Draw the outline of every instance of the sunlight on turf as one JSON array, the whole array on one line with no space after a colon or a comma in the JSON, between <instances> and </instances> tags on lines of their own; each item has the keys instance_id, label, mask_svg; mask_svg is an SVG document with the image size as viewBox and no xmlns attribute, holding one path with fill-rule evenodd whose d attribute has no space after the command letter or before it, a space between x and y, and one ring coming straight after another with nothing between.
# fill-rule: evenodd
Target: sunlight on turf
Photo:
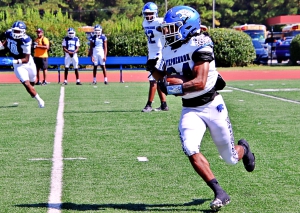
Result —
<instances>
[{"instance_id":1,"label":"sunlight on turf","mask_svg":"<svg viewBox=\"0 0 300 213\"><path fill-rule=\"evenodd\" d=\"M111 83L107 86L98 84L98 90L89 85L68 85L65 89L65 101L63 139L63 177L62 212L67 213L84 211L89 212L162 212L166 213L177 212L209 212L209 203L214 197L213 193L194 171L182 150L177 130L181 109L181 98L167 95L167 100L170 111L145 113L141 112L147 100L149 82L145 83ZM298 188L300 184L299 151L300 108L298 104L258 95L257 93L300 102L299 81L283 80L279 81L237 81L227 82L228 87L221 93L227 105L234 132L235 139L246 138L251 145L257 159L257 167L253 173L246 172L241 162L232 167L221 160L208 132L204 136L201 146L202 153L206 156L219 182L231 197L232 202L221 211L225 213L253 212L276 213L295 213L295 209L290 208L290 203L298 203L300 196ZM45 101L47 106L42 110L38 108L36 101L29 96L20 84L0 85L1 94L0 98L1 138L0 158L1 162L0 185L1 191L0 200L1 212L28 213L47 212L54 138L60 90L61 85L53 84L36 88ZM159 107L160 102L157 94L152 107ZM230 88L231 87L254 92L248 93ZM18 103L18 107L12 107L14 103ZM279 89L275 91L268 91L268 89Z\"/></svg>"}]
</instances>

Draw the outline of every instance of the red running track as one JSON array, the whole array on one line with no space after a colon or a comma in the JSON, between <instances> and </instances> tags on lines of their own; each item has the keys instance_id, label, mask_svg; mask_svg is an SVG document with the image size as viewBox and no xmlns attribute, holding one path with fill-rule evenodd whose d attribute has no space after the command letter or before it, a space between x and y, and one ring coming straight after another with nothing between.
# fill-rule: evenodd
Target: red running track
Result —
<instances>
[{"instance_id":1,"label":"red running track","mask_svg":"<svg viewBox=\"0 0 300 213\"><path fill-rule=\"evenodd\" d=\"M265 70L256 71L252 70L247 70L239 71L233 70L235 71L219 71L222 76L226 81L249 80L273 80L296 79L300 79L300 70ZM144 71L129 71L127 70L122 72L122 80L125 82L148 82L148 72ZM0 72L0 83L19 83L18 79L15 76L13 72ZM91 71L81 71L79 72L81 82L86 83L91 83L93 79ZM120 82L121 78L120 77L120 71L107 71L108 82ZM58 73L55 71L48 71L47 82L58 83ZM74 71L69 71L68 82L75 82L75 76ZM97 82L104 82L102 71L98 71L97 78ZM60 73L61 83L64 79L64 72Z\"/></svg>"}]
</instances>

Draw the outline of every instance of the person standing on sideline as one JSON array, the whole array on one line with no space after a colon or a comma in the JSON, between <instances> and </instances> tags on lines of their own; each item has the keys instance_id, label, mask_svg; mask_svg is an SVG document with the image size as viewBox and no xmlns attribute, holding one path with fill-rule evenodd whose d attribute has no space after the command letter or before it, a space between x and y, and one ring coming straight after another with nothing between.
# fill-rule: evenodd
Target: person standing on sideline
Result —
<instances>
[{"instance_id":1,"label":"person standing on sideline","mask_svg":"<svg viewBox=\"0 0 300 213\"><path fill-rule=\"evenodd\" d=\"M2 63L8 65L13 65L14 69L14 72L16 76L24 86L26 90L31 96L31 97L36 99L40 108L44 108L45 104L36 91L34 87L36 79L36 66L33 59L31 55L32 40L26 33L26 26L24 22L20 21L17 21L13 24L11 29L5 32L6 41L3 42L5 46L0 42L0 50L8 48L11 57L2 59Z\"/></svg>"},{"instance_id":2,"label":"person standing on sideline","mask_svg":"<svg viewBox=\"0 0 300 213\"><path fill-rule=\"evenodd\" d=\"M161 92L159 88L157 88L157 83L151 74L151 70L156 66L157 66L161 63L162 55L161 53L163 45L162 42L162 34L157 29L160 25L164 19L158 17L158 8L156 4L152 2L147 2L144 6L142 10L142 15L143 13L144 20L142 24L144 31L148 41L147 43L148 51L148 59L146 67L146 70L149 71L149 75L148 79L149 81L149 85L148 100L145 107L142 110L142 112L152 112L152 103L154 99L156 90L158 94L161 102L160 107L156 108L155 111L168 111L169 109L167 105L166 98L165 94Z\"/></svg>"},{"instance_id":3,"label":"person standing on sideline","mask_svg":"<svg viewBox=\"0 0 300 213\"><path fill-rule=\"evenodd\" d=\"M94 66L93 67L93 80L92 84L97 84L97 77L96 79L97 73L97 67L99 64L103 72L104 80L104 84L108 84L105 64L107 55L107 37L103 34L102 33L102 27L99 25L95 25L94 29L94 33L93 35L90 39L90 43L89 56L90 56Z\"/></svg>"},{"instance_id":4,"label":"person standing on sideline","mask_svg":"<svg viewBox=\"0 0 300 213\"><path fill-rule=\"evenodd\" d=\"M37 80L36 85L46 85L47 83L46 79L47 75L48 63L48 56L49 42L48 38L45 37L44 34L43 30L40 28L36 29L37 37L35 41L34 42L34 61L36 65L37 69ZM42 69L43 73L43 81L41 84L40 79L40 69Z\"/></svg>"},{"instance_id":5,"label":"person standing on sideline","mask_svg":"<svg viewBox=\"0 0 300 213\"><path fill-rule=\"evenodd\" d=\"M201 22L199 13L193 8L186 6L176 6L167 11L164 17L164 21L161 28L166 44L162 51L163 59L166 67L154 70L152 74L158 82L158 85L165 94L179 96L182 98L182 109L178 127L182 150L187 156L193 168L212 190L214 193L214 198L210 205L211 210L219 210L222 206L227 205L230 201L230 197L220 185L210 167L210 164L200 150L201 142L207 127L220 155L225 162L231 165L236 165L241 159L247 172L252 172L255 168L255 155L251 152L249 144L245 139L241 139L235 144L232 127L229 117L226 105L222 97L218 92L226 86L225 82L216 70L215 63L212 40L207 32L201 32L200 27ZM179 78L172 83L172 73L174 79Z\"/></svg>"},{"instance_id":6,"label":"person standing on sideline","mask_svg":"<svg viewBox=\"0 0 300 213\"><path fill-rule=\"evenodd\" d=\"M70 64L74 64L73 65L75 71L76 81L76 85L82 85L79 78L78 65L79 61L77 53L79 50L80 43L79 38L75 36L75 31L73 28L69 28L67 32L67 36L65 37L64 38L62 43L64 54L65 52L65 67L64 80L63 85L67 85L68 83L67 79L68 77L68 73Z\"/></svg>"}]
</instances>

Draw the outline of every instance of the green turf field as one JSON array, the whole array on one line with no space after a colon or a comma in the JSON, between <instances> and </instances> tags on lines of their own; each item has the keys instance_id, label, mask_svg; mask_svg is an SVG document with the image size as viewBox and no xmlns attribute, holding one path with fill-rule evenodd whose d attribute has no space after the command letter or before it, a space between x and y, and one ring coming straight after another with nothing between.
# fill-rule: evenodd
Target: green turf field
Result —
<instances>
[{"instance_id":1,"label":"green turf field","mask_svg":"<svg viewBox=\"0 0 300 213\"><path fill-rule=\"evenodd\" d=\"M21 84L0 84L0 136L1 140L0 153L0 213L36 213L47 212L51 183L52 162L59 104L63 109L63 131L62 146L63 156L61 212L66 213L85 212L89 213L104 212L160 212L164 213L175 212L210 212L209 204L213 198L213 193L194 171L182 151L177 130L177 125L181 109L181 101L179 97L167 96L170 111L145 113L140 112L147 101L148 83L112 83L108 85L100 84L96 87L85 84L81 86L69 85L64 88L64 102L60 102L61 86L57 84L36 87L40 95L45 100L46 106L43 110L39 108L37 102L28 95ZM299 80L283 80L281 81L243 81L228 82L225 91L221 93L226 101L234 131L236 141L241 138L247 138L256 157L256 170L252 173L246 172L241 162L234 166L226 165L220 158L209 134L206 134L202 142L202 152L208 159L219 182L231 197L231 203L220 211L224 213L299 213L300 187L299 146L300 84ZM147 157L148 162L139 162L136 157ZM159 100L157 95L153 107L159 107Z\"/></svg>"}]
</instances>

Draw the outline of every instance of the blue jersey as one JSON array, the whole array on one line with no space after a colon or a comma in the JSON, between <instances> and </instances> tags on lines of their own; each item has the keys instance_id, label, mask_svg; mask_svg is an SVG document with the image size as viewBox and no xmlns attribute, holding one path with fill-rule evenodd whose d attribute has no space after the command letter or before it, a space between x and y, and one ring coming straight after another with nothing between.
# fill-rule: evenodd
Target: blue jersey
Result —
<instances>
[{"instance_id":1,"label":"blue jersey","mask_svg":"<svg viewBox=\"0 0 300 213\"><path fill-rule=\"evenodd\" d=\"M62 46L64 47L69 51L73 52L78 48L76 47L80 46L79 38L77 37L71 38L67 36L63 39Z\"/></svg>"},{"instance_id":2,"label":"blue jersey","mask_svg":"<svg viewBox=\"0 0 300 213\"><path fill-rule=\"evenodd\" d=\"M90 42L91 40L94 44L93 48L99 50L103 50L104 48L104 42L107 41L107 37L103 34L99 36L95 35L94 35L90 38Z\"/></svg>"},{"instance_id":3,"label":"blue jersey","mask_svg":"<svg viewBox=\"0 0 300 213\"><path fill-rule=\"evenodd\" d=\"M12 36L12 31L9 30L5 32L5 36L7 41L7 47L9 50L11 58L12 57L15 59L20 59L25 57L25 54L31 54L31 48L32 40L29 36L25 34L22 38L18 39L14 39Z\"/></svg>"}]
</instances>

